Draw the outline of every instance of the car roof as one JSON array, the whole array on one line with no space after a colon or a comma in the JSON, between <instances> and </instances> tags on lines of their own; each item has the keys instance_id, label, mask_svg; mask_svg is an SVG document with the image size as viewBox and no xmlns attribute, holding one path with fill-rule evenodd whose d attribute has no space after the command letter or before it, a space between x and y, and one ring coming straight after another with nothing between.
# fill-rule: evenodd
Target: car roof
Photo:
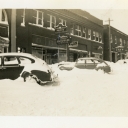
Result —
<instances>
[{"instance_id":1,"label":"car roof","mask_svg":"<svg viewBox=\"0 0 128 128\"><path fill-rule=\"evenodd\" d=\"M100 58L90 57L84 57L80 58L77 59L84 59L82 60L91 59L102 60Z\"/></svg>"},{"instance_id":2,"label":"car roof","mask_svg":"<svg viewBox=\"0 0 128 128\"><path fill-rule=\"evenodd\" d=\"M35 59L33 55L29 53L21 53L13 52L9 52L7 53L0 53L0 56L20 56L31 57L29 58Z\"/></svg>"}]
</instances>

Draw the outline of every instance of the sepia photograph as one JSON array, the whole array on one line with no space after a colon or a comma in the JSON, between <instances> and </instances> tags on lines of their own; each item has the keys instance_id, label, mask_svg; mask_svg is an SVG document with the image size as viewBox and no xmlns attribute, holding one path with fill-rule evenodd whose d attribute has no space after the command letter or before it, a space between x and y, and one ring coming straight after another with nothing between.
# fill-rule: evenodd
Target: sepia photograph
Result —
<instances>
[{"instance_id":1,"label":"sepia photograph","mask_svg":"<svg viewBox=\"0 0 128 128\"><path fill-rule=\"evenodd\" d=\"M37 0L29 1L21 0L1 1L0 10L0 121L0 127L5 128L9 127L16 128L61 128L109 128L124 128L128 127L127 119L128 115L128 4L127 0L56 0Z\"/></svg>"}]
</instances>

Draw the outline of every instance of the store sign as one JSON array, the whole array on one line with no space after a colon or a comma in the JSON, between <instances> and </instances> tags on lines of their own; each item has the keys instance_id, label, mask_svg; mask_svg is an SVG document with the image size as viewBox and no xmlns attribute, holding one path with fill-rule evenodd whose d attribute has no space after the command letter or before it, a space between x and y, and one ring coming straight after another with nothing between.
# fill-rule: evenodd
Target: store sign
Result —
<instances>
[{"instance_id":1,"label":"store sign","mask_svg":"<svg viewBox=\"0 0 128 128\"><path fill-rule=\"evenodd\" d=\"M68 31L67 30L67 26L66 26L61 23L59 23L55 28L55 32L59 33L64 32Z\"/></svg>"},{"instance_id":2,"label":"store sign","mask_svg":"<svg viewBox=\"0 0 128 128\"><path fill-rule=\"evenodd\" d=\"M78 47L78 41L72 41L69 45L69 47Z\"/></svg>"},{"instance_id":3,"label":"store sign","mask_svg":"<svg viewBox=\"0 0 128 128\"><path fill-rule=\"evenodd\" d=\"M67 36L61 36L59 35L56 41L57 44L67 44L70 40L71 39Z\"/></svg>"}]
</instances>

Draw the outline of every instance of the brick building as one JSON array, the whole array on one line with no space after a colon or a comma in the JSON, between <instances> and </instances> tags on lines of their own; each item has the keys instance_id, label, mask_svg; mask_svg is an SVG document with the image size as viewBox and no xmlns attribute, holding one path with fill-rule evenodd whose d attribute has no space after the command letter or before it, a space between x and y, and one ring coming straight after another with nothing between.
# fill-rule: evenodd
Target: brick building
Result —
<instances>
[{"instance_id":1,"label":"brick building","mask_svg":"<svg viewBox=\"0 0 128 128\"><path fill-rule=\"evenodd\" d=\"M109 37L109 25L104 25L104 35L103 33L104 37L103 36L104 40L104 60L110 60L109 55L109 40L110 40L111 48L111 61L114 62L118 61L118 60L127 58L128 50L128 35L127 35L124 33L111 26L110 27L110 38Z\"/></svg>"},{"instance_id":2,"label":"brick building","mask_svg":"<svg viewBox=\"0 0 128 128\"><path fill-rule=\"evenodd\" d=\"M1 9L0 12L0 17L2 17L0 20L0 47L2 52L24 52L31 53L43 59L49 64L62 61L66 61L66 45L57 45L56 41L57 37L57 35L55 35L55 31L54 27L60 23L60 22L67 26L67 32L66 34L71 36L72 37L72 41L77 41L79 46L75 47L70 47L69 50L69 61L74 61L79 57L91 56L103 58L103 21L91 15L87 12L79 9L28 9ZM1 42L3 41L4 43Z\"/></svg>"}]
</instances>

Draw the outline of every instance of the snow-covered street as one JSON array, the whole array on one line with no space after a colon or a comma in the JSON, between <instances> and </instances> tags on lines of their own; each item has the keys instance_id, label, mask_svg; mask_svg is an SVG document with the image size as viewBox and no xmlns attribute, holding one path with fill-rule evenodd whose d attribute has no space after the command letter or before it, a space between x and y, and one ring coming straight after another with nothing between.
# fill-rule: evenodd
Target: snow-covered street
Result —
<instances>
[{"instance_id":1,"label":"snow-covered street","mask_svg":"<svg viewBox=\"0 0 128 128\"><path fill-rule=\"evenodd\" d=\"M105 74L101 71L90 70L84 69L79 69L75 68L70 71L62 71L57 68L57 64L51 65L54 70L58 73L59 77L58 82L48 84L44 86L41 86L36 83L24 82L20 79L13 81L8 79L4 80L0 80L0 115L3 116L60 116L76 116L99 117L103 116L107 117L114 116L128 116L128 92L127 94L128 86L128 64L119 63L113 64L115 63L109 63L114 71L110 74Z\"/></svg>"}]
</instances>

